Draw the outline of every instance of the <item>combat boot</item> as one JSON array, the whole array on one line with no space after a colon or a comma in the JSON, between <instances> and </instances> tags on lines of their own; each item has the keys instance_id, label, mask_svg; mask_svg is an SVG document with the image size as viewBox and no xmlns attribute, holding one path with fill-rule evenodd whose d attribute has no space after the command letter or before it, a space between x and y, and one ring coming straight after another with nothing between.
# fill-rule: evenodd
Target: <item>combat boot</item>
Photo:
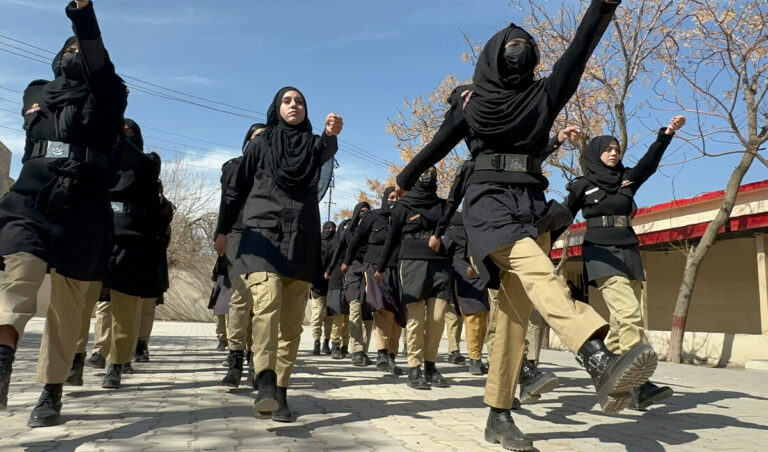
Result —
<instances>
[{"instance_id":1,"label":"combat boot","mask_svg":"<svg viewBox=\"0 0 768 452\"><path fill-rule=\"evenodd\" d=\"M106 359L97 352L93 352L91 356L86 360L84 364L89 367L103 369L106 365Z\"/></svg>"},{"instance_id":2,"label":"combat boot","mask_svg":"<svg viewBox=\"0 0 768 452\"><path fill-rule=\"evenodd\" d=\"M341 357L342 359L350 358L351 356L348 350L348 345L342 345L340 349Z\"/></svg>"},{"instance_id":3,"label":"combat boot","mask_svg":"<svg viewBox=\"0 0 768 452\"><path fill-rule=\"evenodd\" d=\"M329 345L329 339L324 339L322 347L322 353L328 355L329 355L332 353L330 348Z\"/></svg>"},{"instance_id":4,"label":"combat boot","mask_svg":"<svg viewBox=\"0 0 768 452\"><path fill-rule=\"evenodd\" d=\"M626 408L631 398L630 391L644 384L654 372L657 364L657 356L651 347L645 344L638 344L631 348L626 354L617 355L608 350L602 339L594 339L585 343L578 352L576 358L590 375L594 382L598 400L604 412L608 414L614 414Z\"/></svg>"},{"instance_id":5,"label":"combat boot","mask_svg":"<svg viewBox=\"0 0 768 452\"><path fill-rule=\"evenodd\" d=\"M542 394L552 391L559 386L559 380L552 372L543 372L539 371L533 361L524 359L521 368L518 381L520 388L520 401L524 404L532 403L540 398Z\"/></svg>"},{"instance_id":6,"label":"combat boot","mask_svg":"<svg viewBox=\"0 0 768 452\"><path fill-rule=\"evenodd\" d=\"M425 378L432 386L442 388L446 388L450 386L448 382L440 373L437 369L434 362L425 361L424 365L425 369Z\"/></svg>"},{"instance_id":7,"label":"combat boot","mask_svg":"<svg viewBox=\"0 0 768 452\"><path fill-rule=\"evenodd\" d=\"M509 410L503 409L491 408L485 430L485 440L490 443L495 444L499 443L505 449L517 451L528 451L533 450L532 440L518 429L513 420Z\"/></svg>"},{"instance_id":8,"label":"combat boot","mask_svg":"<svg viewBox=\"0 0 768 452\"><path fill-rule=\"evenodd\" d=\"M351 361L352 365L360 367L361 366L365 366L365 360L364 356L362 352L353 352L351 356Z\"/></svg>"},{"instance_id":9,"label":"combat boot","mask_svg":"<svg viewBox=\"0 0 768 452\"><path fill-rule=\"evenodd\" d=\"M63 383L57 384L46 384L41 395L31 413L28 421L27 426L33 428L59 425L63 423L61 416L62 402L61 402L63 387Z\"/></svg>"},{"instance_id":10,"label":"combat boot","mask_svg":"<svg viewBox=\"0 0 768 452\"><path fill-rule=\"evenodd\" d=\"M258 393L254 401L253 407L255 416L259 418L266 419L270 418L272 412L278 409L277 389L277 385L276 381L277 377L275 371L271 370L263 370L256 379L256 385Z\"/></svg>"},{"instance_id":11,"label":"combat boot","mask_svg":"<svg viewBox=\"0 0 768 452\"><path fill-rule=\"evenodd\" d=\"M469 358L469 373L472 375L482 375L484 374L483 369L483 365L482 360L479 359L477 360Z\"/></svg>"},{"instance_id":12,"label":"combat boot","mask_svg":"<svg viewBox=\"0 0 768 452\"><path fill-rule=\"evenodd\" d=\"M407 385L413 389L422 390L427 390L432 389L426 379L422 375L420 366L415 367L409 367L409 372L407 381Z\"/></svg>"},{"instance_id":13,"label":"combat boot","mask_svg":"<svg viewBox=\"0 0 768 452\"><path fill-rule=\"evenodd\" d=\"M66 382L68 385L77 386L83 386L83 371L85 359L85 353L75 353L73 361L72 366L69 372Z\"/></svg>"},{"instance_id":14,"label":"combat boot","mask_svg":"<svg viewBox=\"0 0 768 452\"><path fill-rule=\"evenodd\" d=\"M314 355L320 355L320 342L319 340L315 340L314 343L312 353Z\"/></svg>"},{"instance_id":15,"label":"combat boot","mask_svg":"<svg viewBox=\"0 0 768 452\"><path fill-rule=\"evenodd\" d=\"M282 422L294 422L293 415L289 408L287 404L287 388L278 386L276 392L278 407L276 410L272 411L271 416L273 421Z\"/></svg>"},{"instance_id":16,"label":"combat boot","mask_svg":"<svg viewBox=\"0 0 768 452\"><path fill-rule=\"evenodd\" d=\"M237 388L239 386L242 375L244 358L244 352L241 350L229 350L229 363L228 372L221 382L222 385L226 387Z\"/></svg>"},{"instance_id":17,"label":"combat boot","mask_svg":"<svg viewBox=\"0 0 768 452\"><path fill-rule=\"evenodd\" d=\"M386 349L378 350L377 355L376 368L380 371L385 373L389 371L388 354Z\"/></svg>"},{"instance_id":18,"label":"combat boot","mask_svg":"<svg viewBox=\"0 0 768 452\"><path fill-rule=\"evenodd\" d=\"M343 355L342 356L341 348L339 343L333 342L332 345L331 358L334 359L342 359Z\"/></svg>"},{"instance_id":19,"label":"combat boot","mask_svg":"<svg viewBox=\"0 0 768 452\"><path fill-rule=\"evenodd\" d=\"M459 350L454 350L456 351L451 352L448 358L448 362L451 364L462 364L465 362L465 358L461 353Z\"/></svg>"},{"instance_id":20,"label":"combat boot","mask_svg":"<svg viewBox=\"0 0 768 452\"><path fill-rule=\"evenodd\" d=\"M225 340L220 339L216 348L217 351L226 351L228 346L227 343L227 341Z\"/></svg>"},{"instance_id":21,"label":"combat boot","mask_svg":"<svg viewBox=\"0 0 768 452\"><path fill-rule=\"evenodd\" d=\"M15 350L9 346L5 345L0 345L0 410L5 410L7 407L8 396L10 380L15 353Z\"/></svg>"},{"instance_id":22,"label":"combat boot","mask_svg":"<svg viewBox=\"0 0 768 452\"><path fill-rule=\"evenodd\" d=\"M630 392L632 397L630 404L630 407L637 410L644 410L654 403L663 400L672 396L674 392L671 387L666 386L660 387L649 381L634 389Z\"/></svg>"},{"instance_id":23,"label":"combat boot","mask_svg":"<svg viewBox=\"0 0 768 452\"><path fill-rule=\"evenodd\" d=\"M403 369L396 365L395 358L395 354L391 352L388 356L388 369L390 374L397 376L403 375Z\"/></svg>"},{"instance_id":24,"label":"combat boot","mask_svg":"<svg viewBox=\"0 0 768 452\"><path fill-rule=\"evenodd\" d=\"M134 359L134 362L149 362L149 356L147 342L140 340L137 343Z\"/></svg>"},{"instance_id":25,"label":"combat boot","mask_svg":"<svg viewBox=\"0 0 768 452\"><path fill-rule=\"evenodd\" d=\"M121 385L121 381L123 366L122 364L112 364L110 363L107 369L107 372L103 378L102 383L102 388L113 389L118 389Z\"/></svg>"}]
</instances>

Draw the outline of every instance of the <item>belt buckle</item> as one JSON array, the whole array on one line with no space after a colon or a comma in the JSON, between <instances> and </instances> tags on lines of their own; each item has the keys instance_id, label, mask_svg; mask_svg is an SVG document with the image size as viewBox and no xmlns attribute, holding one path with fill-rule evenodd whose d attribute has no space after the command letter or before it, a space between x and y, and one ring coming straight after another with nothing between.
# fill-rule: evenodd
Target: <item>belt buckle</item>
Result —
<instances>
[{"instance_id":1,"label":"belt buckle","mask_svg":"<svg viewBox=\"0 0 768 452\"><path fill-rule=\"evenodd\" d=\"M512 156L508 155L506 160L509 162L507 169L511 171L523 172L527 171L527 160L526 156L516 155Z\"/></svg>"},{"instance_id":2,"label":"belt buckle","mask_svg":"<svg viewBox=\"0 0 768 452\"><path fill-rule=\"evenodd\" d=\"M492 162L494 170L498 172L504 170L504 165L503 167L502 160L503 154L493 154L493 157Z\"/></svg>"},{"instance_id":3,"label":"belt buckle","mask_svg":"<svg viewBox=\"0 0 768 452\"><path fill-rule=\"evenodd\" d=\"M614 226L617 227L626 227L627 225L627 217L625 216L618 216L614 217Z\"/></svg>"},{"instance_id":4,"label":"belt buckle","mask_svg":"<svg viewBox=\"0 0 768 452\"><path fill-rule=\"evenodd\" d=\"M110 203L111 207L114 213L124 213L124 203L122 202L113 201L111 202Z\"/></svg>"},{"instance_id":5,"label":"belt buckle","mask_svg":"<svg viewBox=\"0 0 768 452\"><path fill-rule=\"evenodd\" d=\"M70 146L68 143L61 142L55 141L48 141L46 149L45 157L52 158L61 158L69 156Z\"/></svg>"}]
</instances>

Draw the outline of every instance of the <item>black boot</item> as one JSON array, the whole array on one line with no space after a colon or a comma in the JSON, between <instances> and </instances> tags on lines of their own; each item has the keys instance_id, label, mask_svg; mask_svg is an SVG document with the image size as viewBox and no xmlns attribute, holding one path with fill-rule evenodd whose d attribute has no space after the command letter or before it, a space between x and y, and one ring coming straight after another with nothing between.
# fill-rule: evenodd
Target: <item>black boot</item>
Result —
<instances>
[{"instance_id":1,"label":"black boot","mask_svg":"<svg viewBox=\"0 0 768 452\"><path fill-rule=\"evenodd\" d=\"M395 354L391 352L388 356L388 369L390 374L397 376L403 375L404 372L403 372L402 368L401 368L396 365L395 358Z\"/></svg>"},{"instance_id":2,"label":"black boot","mask_svg":"<svg viewBox=\"0 0 768 452\"><path fill-rule=\"evenodd\" d=\"M493 408L491 408L485 430L485 440L490 443L494 444L499 443L505 449L517 451L528 451L533 450L532 440L519 430L512 419L509 410Z\"/></svg>"},{"instance_id":3,"label":"black boot","mask_svg":"<svg viewBox=\"0 0 768 452\"><path fill-rule=\"evenodd\" d=\"M278 408L271 413L271 417L273 421L282 422L294 422L293 415L289 408L287 404L287 388L278 386L277 387L276 395L277 397Z\"/></svg>"},{"instance_id":4,"label":"black boot","mask_svg":"<svg viewBox=\"0 0 768 452\"><path fill-rule=\"evenodd\" d=\"M0 410L5 410L7 406L10 378L12 371L12 366L15 354L15 350L9 346L5 345L0 345Z\"/></svg>"},{"instance_id":5,"label":"black boot","mask_svg":"<svg viewBox=\"0 0 768 452\"><path fill-rule=\"evenodd\" d=\"M365 360L364 356L362 352L353 352L351 356L351 363L355 366L365 366Z\"/></svg>"},{"instance_id":6,"label":"black boot","mask_svg":"<svg viewBox=\"0 0 768 452\"><path fill-rule=\"evenodd\" d=\"M332 343L331 354L331 358L334 359L342 359L342 357L341 348L339 343L334 342Z\"/></svg>"},{"instance_id":7,"label":"black boot","mask_svg":"<svg viewBox=\"0 0 768 452\"><path fill-rule=\"evenodd\" d=\"M130 362L128 363L123 364L122 373L125 374L133 375L135 373L135 369L132 366Z\"/></svg>"},{"instance_id":8,"label":"black boot","mask_svg":"<svg viewBox=\"0 0 768 452\"><path fill-rule=\"evenodd\" d=\"M271 370L264 370L258 376L255 383L258 393L254 401L253 407L255 416L259 418L266 419L270 418L272 412L278 409L278 401L276 393L277 389L277 385L276 381L277 377L275 371Z\"/></svg>"},{"instance_id":9,"label":"black boot","mask_svg":"<svg viewBox=\"0 0 768 452\"><path fill-rule=\"evenodd\" d=\"M68 385L77 386L83 386L83 370L85 358L85 353L76 353L73 360L72 366L69 372L66 382Z\"/></svg>"},{"instance_id":10,"label":"black boot","mask_svg":"<svg viewBox=\"0 0 768 452\"><path fill-rule=\"evenodd\" d=\"M134 359L134 362L149 362L149 357L147 343L144 341L139 340L137 343Z\"/></svg>"},{"instance_id":11,"label":"black boot","mask_svg":"<svg viewBox=\"0 0 768 452\"><path fill-rule=\"evenodd\" d=\"M408 375L407 384L410 388L421 390L427 390L432 389L427 381L422 375L420 366L416 367L409 367L409 371Z\"/></svg>"},{"instance_id":12,"label":"black boot","mask_svg":"<svg viewBox=\"0 0 768 452\"><path fill-rule=\"evenodd\" d=\"M361 352L363 356L364 360L364 366L369 366L373 364L373 362L365 352Z\"/></svg>"},{"instance_id":13,"label":"black boot","mask_svg":"<svg viewBox=\"0 0 768 452\"><path fill-rule=\"evenodd\" d=\"M229 350L229 364L228 371L225 377L222 379L221 384L226 387L237 388L239 386L243 370L244 354L243 350Z\"/></svg>"},{"instance_id":14,"label":"black boot","mask_svg":"<svg viewBox=\"0 0 768 452\"><path fill-rule=\"evenodd\" d=\"M329 345L329 339L324 339L322 347L322 353L328 355L329 355L332 353L330 348Z\"/></svg>"},{"instance_id":15,"label":"black boot","mask_svg":"<svg viewBox=\"0 0 768 452\"><path fill-rule=\"evenodd\" d=\"M379 371L387 373L389 370L388 354L386 349L378 350L377 355L376 367Z\"/></svg>"},{"instance_id":16,"label":"black boot","mask_svg":"<svg viewBox=\"0 0 768 452\"><path fill-rule=\"evenodd\" d=\"M320 342L319 340L315 340L314 342L313 351L312 350L313 355L320 355Z\"/></svg>"},{"instance_id":17,"label":"black boot","mask_svg":"<svg viewBox=\"0 0 768 452\"><path fill-rule=\"evenodd\" d=\"M540 372L532 360L523 359L522 366L520 371L518 383L520 387L520 400L522 404L532 403L540 398L542 394L552 391L559 386L559 379L551 372Z\"/></svg>"},{"instance_id":18,"label":"black boot","mask_svg":"<svg viewBox=\"0 0 768 452\"><path fill-rule=\"evenodd\" d=\"M465 357L461 354L459 350L455 350L449 354L448 361L449 363L454 364L463 364L465 361Z\"/></svg>"},{"instance_id":19,"label":"black boot","mask_svg":"<svg viewBox=\"0 0 768 452\"><path fill-rule=\"evenodd\" d=\"M26 426L33 428L59 425L63 423L60 413L62 408L61 398L62 397L63 384L46 384L38 401L31 413Z\"/></svg>"},{"instance_id":20,"label":"black boot","mask_svg":"<svg viewBox=\"0 0 768 452\"><path fill-rule=\"evenodd\" d=\"M110 363L107 369L107 372L103 378L102 383L102 388L115 389L119 388L121 384L121 380L123 364L112 364Z\"/></svg>"},{"instance_id":21,"label":"black boot","mask_svg":"<svg viewBox=\"0 0 768 452\"><path fill-rule=\"evenodd\" d=\"M638 344L623 355L615 355L607 349L602 339L593 339L584 344L579 351L576 358L584 367L593 379L599 402L604 412L608 414L616 414L627 406L631 398L630 391L644 384L654 372L657 364L657 355L650 346L643 344Z\"/></svg>"},{"instance_id":22,"label":"black boot","mask_svg":"<svg viewBox=\"0 0 768 452\"><path fill-rule=\"evenodd\" d=\"M469 373L472 375L482 375L484 374L483 369L483 365L482 360L479 359L477 360L469 358Z\"/></svg>"},{"instance_id":23,"label":"black boot","mask_svg":"<svg viewBox=\"0 0 768 452\"><path fill-rule=\"evenodd\" d=\"M342 345L340 349L341 357L345 359L348 358L352 357L351 356L348 350L348 346L346 345Z\"/></svg>"},{"instance_id":24,"label":"black boot","mask_svg":"<svg viewBox=\"0 0 768 452\"><path fill-rule=\"evenodd\" d=\"M425 361L424 368L425 366L425 378L432 386L442 388L446 388L450 386L448 382L440 373L437 369L434 362Z\"/></svg>"},{"instance_id":25,"label":"black boot","mask_svg":"<svg viewBox=\"0 0 768 452\"><path fill-rule=\"evenodd\" d=\"M106 359L97 352L93 352L91 356L86 360L84 364L89 367L103 369L106 365Z\"/></svg>"},{"instance_id":26,"label":"black boot","mask_svg":"<svg viewBox=\"0 0 768 452\"><path fill-rule=\"evenodd\" d=\"M228 346L227 343L227 341L225 340L220 339L216 348L217 351L226 351Z\"/></svg>"},{"instance_id":27,"label":"black boot","mask_svg":"<svg viewBox=\"0 0 768 452\"><path fill-rule=\"evenodd\" d=\"M674 392L671 387L666 386L660 387L649 381L641 386L630 391L632 398L630 403L630 407L637 410L644 410L654 403L663 400L672 396Z\"/></svg>"}]
</instances>

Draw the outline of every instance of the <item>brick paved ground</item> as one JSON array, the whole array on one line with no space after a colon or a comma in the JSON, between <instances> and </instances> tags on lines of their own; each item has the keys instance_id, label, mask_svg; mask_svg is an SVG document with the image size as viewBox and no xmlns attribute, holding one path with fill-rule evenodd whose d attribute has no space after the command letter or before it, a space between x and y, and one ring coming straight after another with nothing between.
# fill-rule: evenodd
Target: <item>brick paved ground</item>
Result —
<instances>
[{"instance_id":1,"label":"brick paved ground","mask_svg":"<svg viewBox=\"0 0 768 452\"><path fill-rule=\"evenodd\" d=\"M405 387L405 377L383 377L373 368L357 368L326 356L316 357L307 352L312 342L306 331L289 395L290 406L299 414L296 424L285 424L255 419L252 414L252 396L247 387L228 392L216 384L226 371L221 365L225 352L215 352L214 325L157 321L151 345L151 362L135 365L138 373L124 378L124 387L115 391L99 387L104 371L86 368L84 387L65 387L63 426L31 430L24 425L41 388L33 379L42 321L36 318L30 323L15 364L8 411L0 412L0 450L37 450L120 451L197 449L202 450L387 450L442 451L503 450L483 442L483 429L487 411L480 402L485 378L470 376L464 368L443 363L440 368L454 383L451 388L417 392ZM643 413L626 410L615 417L603 416L595 407L595 399L586 373L578 368L570 354L544 350L542 367L556 371L563 385L536 404L528 406L514 417L522 430L532 436L539 451L602 450L660 451L665 450L768 450L768 372L705 368L660 363L654 381L673 386L677 393L669 402Z\"/></svg>"}]
</instances>

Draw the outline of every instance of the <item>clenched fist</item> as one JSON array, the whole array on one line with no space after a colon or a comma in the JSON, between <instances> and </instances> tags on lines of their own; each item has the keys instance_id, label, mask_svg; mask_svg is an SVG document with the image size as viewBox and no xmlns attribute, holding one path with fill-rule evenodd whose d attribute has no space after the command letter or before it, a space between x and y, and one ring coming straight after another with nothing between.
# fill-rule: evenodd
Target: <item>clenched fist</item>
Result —
<instances>
[{"instance_id":1,"label":"clenched fist","mask_svg":"<svg viewBox=\"0 0 768 452\"><path fill-rule=\"evenodd\" d=\"M327 136L334 136L338 135L341 131L343 126L343 121L342 117L335 114L335 113L331 113L327 115L325 125L325 132Z\"/></svg>"}]
</instances>

